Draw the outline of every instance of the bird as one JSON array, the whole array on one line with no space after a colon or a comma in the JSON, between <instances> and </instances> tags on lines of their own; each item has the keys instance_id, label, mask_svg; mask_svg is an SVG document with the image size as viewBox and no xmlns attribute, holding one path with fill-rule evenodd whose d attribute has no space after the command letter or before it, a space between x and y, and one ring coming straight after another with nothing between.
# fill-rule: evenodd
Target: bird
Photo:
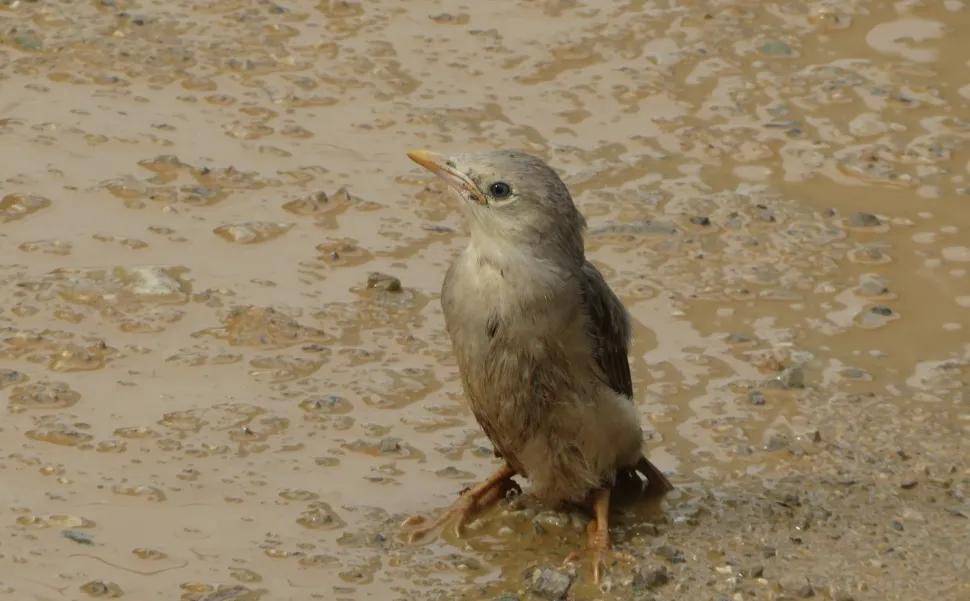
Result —
<instances>
[{"instance_id":1,"label":"bird","mask_svg":"<svg viewBox=\"0 0 970 601\"><path fill-rule=\"evenodd\" d=\"M470 241L448 268L441 290L442 309L470 409L502 461L502 466L481 483L464 491L454 505L430 523L419 516L405 521L415 541L452 518L459 537L462 525L516 487L513 476L529 479L534 497L551 506L574 504L591 508L593 517L587 528L588 548L593 554L594 581L599 582L601 566L610 550L609 513L612 486L620 479L642 474L645 494L663 494L673 488L668 479L643 453L643 436L635 404L628 355L631 331L629 314L598 269L586 259L583 236L586 223L561 178L542 159L517 150L500 150L444 156L427 150L411 150L408 157L443 180L456 196L468 226Z\"/></svg>"}]
</instances>

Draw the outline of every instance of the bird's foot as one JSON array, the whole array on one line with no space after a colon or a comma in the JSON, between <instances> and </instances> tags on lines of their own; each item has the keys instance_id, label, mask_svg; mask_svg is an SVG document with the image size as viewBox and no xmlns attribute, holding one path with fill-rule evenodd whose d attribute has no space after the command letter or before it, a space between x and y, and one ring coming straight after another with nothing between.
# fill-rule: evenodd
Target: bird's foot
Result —
<instances>
[{"instance_id":1,"label":"bird's foot","mask_svg":"<svg viewBox=\"0 0 970 601\"><path fill-rule=\"evenodd\" d=\"M588 549L592 560L594 583L598 585L601 583L603 574L605 569L618 563L623 563L633 567L636 563L636 558L630 554L613 549L608 532L605 528L600 530L598 522L594 520L588 525Z\"/></svg>"},{"instance_id":2,"label":"bird's foot","mask_svg":"<svg viewBox=\"0 0 970 601\"><path fill-rule=\"evenodd\" d=\"M430 533L434 531L450 520L454 520L454 532L456 537L462 537L462 527L480 512L486 509L505 496L506 492L511 489L517 489L518 485L512 478L514 472L509 467L505 466L485 481L478 485L462 492L458 500L450 507L433 520L429 521L423 516L412 516L403 521L401 525L408 533L408 541L412 543L418 542Z\"/></svg>"},{"instance_id":3,"label":"bird's foot","mask_svg":"<svg viewBox=\"0 0 970 601\"><path fill-rule=\"evenodd\" d=\"M425 516L419 515L412 516L403 521L401 525L408 533L408 542L414 543L419 541L456 516L455 531L457 536L461 536L461 527L466 522L478 511L478 502L465 491L455 503L432 520L428 520Z\"/></svg>"}]
</instances>

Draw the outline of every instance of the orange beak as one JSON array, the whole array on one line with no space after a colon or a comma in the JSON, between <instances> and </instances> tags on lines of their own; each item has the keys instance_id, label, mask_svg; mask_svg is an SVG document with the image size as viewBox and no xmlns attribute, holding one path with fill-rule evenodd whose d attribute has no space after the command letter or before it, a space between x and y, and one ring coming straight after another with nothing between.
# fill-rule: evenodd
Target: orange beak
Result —
<instances>
[{"instance_id":1,"label":"orange beak","mask_svg":"<svg viewBox=\"0 0 970 601\"><path fill-rule=\"evenodd\" d=\"M451 187L461 193L467 194L478 204L484 205L488 202L485 197L480 191L474 181L465 174L459 171L454 167L452 162L442 155L425 150L414 150L407 152L408 157L418 164L427 169L442 179Z\"/></svg>"}]
</instances>

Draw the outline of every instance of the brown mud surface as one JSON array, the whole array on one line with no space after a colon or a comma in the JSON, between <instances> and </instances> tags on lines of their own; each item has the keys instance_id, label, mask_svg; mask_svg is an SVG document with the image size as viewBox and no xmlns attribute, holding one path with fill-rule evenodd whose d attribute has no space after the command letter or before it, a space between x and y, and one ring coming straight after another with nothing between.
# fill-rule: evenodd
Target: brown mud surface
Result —
<instances>
[{"instance_id":1,"label":"brown mud surface","mask_svg":"<svg viewBox=\"0 0 970 601\"><path fill-rule=\"evenodd\" d=\"M511 2L0 0L0 568L0 598L23 600L107 598L226 601L293 599L582 599L703 600L794 599L954 601L970 599L970 150L970 5L965 0L878 2ZM592 586L588 563L561 569L563 557L584 545L585 514L537 508L527 495L504 502L456 538L449 534L422 545L406 545L397 526L407 514L433 512L496 465L487 441L465 409L437 298L445 268L466 241L460 216L449 195L403 155L414 146L445 152L516 146L544 157L562 173L589 222L588 252L629 308L637 325L631 364L650 454L679 487L662 501L629 500L615 510L614 538L628 559L611 566L601 589Z\"/></svg>"}]
</instances>

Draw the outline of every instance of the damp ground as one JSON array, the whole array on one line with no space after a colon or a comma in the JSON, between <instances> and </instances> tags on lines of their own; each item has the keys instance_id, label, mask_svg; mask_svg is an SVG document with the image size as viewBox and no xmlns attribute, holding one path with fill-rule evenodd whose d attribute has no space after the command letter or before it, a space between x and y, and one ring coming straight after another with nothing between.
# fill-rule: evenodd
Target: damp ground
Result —
<instances>
[{"instance_id":1,"label":"damp ground","mask_svg":"<svg viewBox=\"0 0 970 601\"><path fill-rule=\"evenodd\" d=\"M207 600L355 599L698 599L953 600L970 598L970 450L966 441L970 422L970 52L967 2L389 2L126 1L44 2L0 0L0 529L0 599L102 598ZM630 310L636 326L630 361L649 453L678 487L662 501L629 498L615 509L614 540L627 559L611 566L601 588L592 586L588 562L563 568L562 559L583 546L586 514L539 507L527 494L504 501L457 538L450 533L420 546L404 543L398 525L409 514L434 512L496 466L488 443L465 408L437 297L444 270L466 240L460 216L449 194L403 155L416 146L447 153L513 146L542 156L561 172L588 220L587 251Z\"/></svg>"}]
</instances>

